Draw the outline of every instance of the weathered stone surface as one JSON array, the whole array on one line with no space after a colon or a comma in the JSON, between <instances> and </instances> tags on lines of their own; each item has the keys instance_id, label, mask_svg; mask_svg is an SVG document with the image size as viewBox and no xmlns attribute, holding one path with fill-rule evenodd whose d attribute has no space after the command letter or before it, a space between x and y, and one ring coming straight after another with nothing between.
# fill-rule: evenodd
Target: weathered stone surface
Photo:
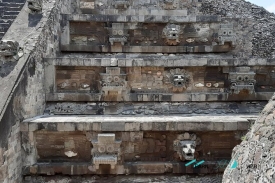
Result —
<instances>
[{"instance_id":1,"label":"weathered stone surface","mask_svg":"<svg viewBox=\"0 0 275 183\"><path fill-rule=\"evenodd\" d=\"M183 1L179 0L142 1L124 0L99 0L53 1L29 0L4 38L11 41L1 41L0 75L1 79L0 124L0 182L22 182L22 174L53 175L57 173L67 175L104 174L208 173L222 172L223 168L212 167L220 163L212 160L230 156L232 148L244 139L243 143L234 149L233 155L241 165L236 169L225 172L226 182L272 182L274 178L273 152L274 146L274 129L269 127L274 125L274 102L271 101L259 117L257 122L246 136L242 135L262 108L261 101L269 99L274 91L275 74L274 23L275 15L242 0L204 0ZM101 142L100 137L112 133L122 145L115 150L122 154L112 154L114 139L107 144ZM190 152L193 159L204 159L209 168L186 166L183 159L187 159ZM151 178L144 182L163 182L171 181L165 178L156 180ZM0 11L7 5L11 0L6 0L0 3ZM205 178L193 181L214 182L219 180ZM6 18L17 14L18 10L8 16L6 10L0 17ZM189 139L191 132L196 134L199 138ZM46 116L23 120L43 114L44 108ZM186 182L186 178L182 178L171 182ZM23 48L24 54L18 54L19 46ZM181 141L174 148L173 143L177 139ZM261 164L260 168L255 169L255 164ZM17 0L19 9L21 5L21 0ZM200 145L195 148L191 146L195 143ZM31 181L32 177L26 177L26 181ZM3 30L0 26L0 38ZM97 136L100 143L95 142ZM106 145L107 151L102 152ZM4 23L6 29L9 23ZM43 178L37 182L44 182Z\"/></svg>"},{"instance_id":2,"label":"weathered stone surface","mask_svg":"<svg viewBox=\"0 0 275 183\"><path fill-rule=\"evenodd\" d=\"M237 168L230 163L224 173L223 182L232 182L236 183L243 182L261 182L265 181L270 182L274 182L275 178L274 166L275 158L274 150L275 144L274 136L275 132L274 123L274 103L271 99L262 112L257 120L256 120L255 124L251 126L249 133L242 138L243 142L239 145L234 148L232 155L232 162L237 163ZM249 175L248 172L252 172ZM240 125L237 126L240 127Z\"/></svg>"}]
</instances>

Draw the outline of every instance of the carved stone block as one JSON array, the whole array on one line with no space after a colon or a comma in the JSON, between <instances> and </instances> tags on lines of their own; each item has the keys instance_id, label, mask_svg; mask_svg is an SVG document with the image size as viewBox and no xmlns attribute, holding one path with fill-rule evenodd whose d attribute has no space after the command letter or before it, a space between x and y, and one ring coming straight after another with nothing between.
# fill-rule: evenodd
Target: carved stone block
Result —
<instances>
[{"instance_id":1,"label":"carved stone block","mask_svg":"<svg viewBox=\"0 0 275 183\"><path fill-rule=\"evenodd\" d=\"M127 87L126 76L126 74L122 74L121 71L122 70L118 67L106 67L106 73L101 73L101 90L105 101L113 100L118 101L116 100L121 100L122 97L123 99L123 92L125 92Z\"/></svg>"},{"instance_id":2,"label":"carved stone block","mask_svg":"<svg viewBox=\"0 0 275 183\"><path fill-rule=\"evenodd\" d=\"M115 134L98 134L97 139L97 140L92 141L93 147L92 151L93 159L93 164L95 165L96 169L99 169L99 165L104 164L111 165L111 169L114 169L120 159L121 159L120 150L121 141L116 141L115 138Z\"/></svg>"},{"instance_id":3,"label":"carved stone block","mask_svg":"<svg viewBox=\"0 0 275 183\"><path fill-rule=\"evenodd\" d=\"M127 41L127 37L128 35L127 33L127 29L124 28L124 24L122 23L112 23L112 29L111 27L110 32L109 41L111 45L115 45L113 44L117 42L120 43L122 44L120 45L124 45Z\"/></svg>"},{"instance_id":4,"label":"carved stone block","mask_svg":"<svg viewBox=\"0 0 275 183\"><path fill-rule=\"evenodd\" d=\"M224 25L220 25L220 29L218 33L218 41L219 45L224 45L226 42L231 44L232 47L235 47L236 43L236 34L234 33L233 26L232 24L222 24Z\"/></svg>"},{"instance_id":5,"label":"carved stone block","mask_svg":"<svg viewBox=\"0 0 275 183\"><path fill-rule=\"evenodd\" d=\"M250 67L237 67L236 69L235 67L235 72L229 72L229 74L230 88L231 92L235 94L239 94L241 92L245 92L249 94L253 94L255 91L255 87L256 81L254 78L256 74L254 71L250 71Z\"/></svg>"}]
</instances>

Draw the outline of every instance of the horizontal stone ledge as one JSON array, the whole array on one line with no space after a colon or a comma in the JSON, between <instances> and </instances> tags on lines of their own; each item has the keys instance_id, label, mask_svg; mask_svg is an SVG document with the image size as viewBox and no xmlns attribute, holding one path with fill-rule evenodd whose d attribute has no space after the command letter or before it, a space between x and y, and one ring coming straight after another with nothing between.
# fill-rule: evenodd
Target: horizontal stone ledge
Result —
<instances>
[{"instance_id":1,"label":"horizontal stone ledge","mask_svg":"<svg viewBox=\"0 0 275 183\"><path fill-rule=\"evenodd\" d=\"M114 169L110 169L109 174L117 174L121 175L126 174L155 174L172 173L176 174L181 173L187 174L198 173L222 173L225 167L215 168L220 164L216 161L205 161L201 166L195 167L191 165L189 166L185 166L186 162L141 162L126 162L120 165L116 165ZM103 174L100 169L97 170L95 166L93 166L91 162L83 163L68 162L64 163L38 163L31 166L27 166L23 167L23 175L53 175L57 174L70 175L84 175L99 174Z\"/></svg>"},{"instance_id":2,"label":"horizontal stone ledge","mask_svg":"<svg viewBox=\"0 0 275 183\"><path fill-rule=\"evenodd\" d=\"M243 97L236 94L232 95L228 93L197 93L184 93L180 94L174 93L132 93L128 94L129 101L136 102L161 102L165 101L170 102L201 102L220 101L218 102L225 101L244 101ZM52 101L59 102L57 101L78 102L97 102L101 101L101 94L97 93L79 93L76 90L75 93L57 92L59 93L46 93L46 101ZM248 95L245 97L245 101L267 101L273 96L273 92L257 92L254 94ZM146 95L148 96L153 95L157 95L161 96L159 101L151 97L147 97L146 100L142 98L142 100L137 97L139 95ZM114 102L118 102L120 101L112 101ZM122 103L126 101L121 101Z\"/></svg>"},{"instance_id":3,"label":"horizontal stone ledge","mask_svg":"<svg viewBox=\"0 0 275 183\"><path fill-rule=\"evenodd\" d=\"M47 116L40 116L33 118L24 120L21 124L21 131L36 131L40 130L57 131L100 131L104 132L127 131L225 131L248 130L251 120L254 120L258 117L255 115L237 115L215 116L211 115L205 116L191 116L187 117L181 116L144 116L140 117L134 116L121 117L109 116L76 116L72 115L68 116L64 115L51 115Z\"/></svg>"},{"instance_id":4,"label":"horizontal stone ledge","mask_svg":"<svg viewBox=\"0 0 275 183\"><path fill-rule=\"evenodd\" d=\"M131 67L136 66L136 67L140 66L144 67L149 66L178 67L185 66L183 67L194 66L218 66L216 67L223 66L241 66L245 65L252 66L275 66L275 59L250 59L218 58L212 59L214 58L200 57L195 56L192 58L185 56L187 55L175 56L169 56L159 55L138 57L134 58L130 56L123 55L127 58L117 57L115 56L111 58L109 57L92 57L90 56L86 58L80 58L76 57L70 58L48 58L44 59L44 61L57 66L102 66L106 67L110 66L114 66L114 63L110 61L115 58L117 62L116 66L123 67Z\"/></svg>"},{"instance_id":5,"label":"horizontal stone ledge","mask_svg":"<svg viewBox=\"0 0 275 183\"><path fill-rule=\"evenodd\" d=\"M127 22L127 23L131 22L158 23L167 23L171 22L176 23L181 23L202 22L221 22L221 17L218 15L204 15L198 16L194 15L184 16L170 16L164 15L166 16L158 15L102 15L82 14L73 15L71 14L63 14L62 16L64 20L75 21L83 21L104 22Z\"/></svg>"}]
</instances>

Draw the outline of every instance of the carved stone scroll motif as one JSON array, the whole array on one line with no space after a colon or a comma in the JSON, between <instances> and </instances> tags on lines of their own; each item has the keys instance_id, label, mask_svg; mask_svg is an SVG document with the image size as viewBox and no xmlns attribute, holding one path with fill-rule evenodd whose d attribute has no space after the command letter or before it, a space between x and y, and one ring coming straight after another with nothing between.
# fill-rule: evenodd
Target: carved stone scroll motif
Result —
<instances>
[{"instance_id":1,"label":"carved stone scroll motif","mask_svg":"<svg viewBox=\"0 0 275 183\"><path fill-rule=\"evenodd\" d=\"M253 94L255 91L255 87L256 81L254 78L256 74L254 71L250 71L250 67L237 67L235 70L235 72L229 72L229 76L228 77L230 81L230 89L233 94L238 94L242 92L245 92L249 94Z\"/></svg>"},{"instance_id":2,"label":"carved stone scroll motif","mask_svg":"<svg viewBox=\"0 0 275 183\"><path fill-rule=\"evenodd\" d=\"M98 139L92 142L93 146L92 152L93 160L92 159L94 166L95 164L96 169L99 169L99 165L102 164L112 165L111 166L111 170L112 168L113 170L120 160L121 159L120 150L121 141L116 141L115 138L115 134L98 134L97 138Z\"/></svg>"}]
</instances>

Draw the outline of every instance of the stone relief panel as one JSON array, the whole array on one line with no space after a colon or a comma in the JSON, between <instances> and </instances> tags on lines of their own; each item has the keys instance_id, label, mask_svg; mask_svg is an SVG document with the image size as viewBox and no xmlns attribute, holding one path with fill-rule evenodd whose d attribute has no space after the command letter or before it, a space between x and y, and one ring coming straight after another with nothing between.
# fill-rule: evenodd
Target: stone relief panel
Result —
<instances>
[{"instance_id":1,"label":"stone relief panel","mask_svg":"<svg viewBox=\"0 0 275 183\"><path fill-rule=\"evenodd\" d=\"M228 52L235 48L237 36L236 36L233 24L204 23L167 24L161 23L117 23L89 22L70 22L70 44L62 47L63 51L70 51L105 52L133 52L154 53L158 52L163 53L196 53L219 52Z\"/></svg>"},{"instance_id":2,"label":"stone relief panel","mask_svg":"<svg viewBox=\"0 0 275 183\"><path fill-rule=\"evenodd\" d=\"M117 67L118 63L117 59L113 58L108 60L110 67L62 67L60 66L56 68L55 87L54 92L59 98L63 96L57 94L62 93L65 101L73 96L78 98L83 97L85 98L90 97L89 101L151 101L166 102L179 101L198 101L195 95L199 93L218 94L226 95L232 101L233 97L239 95L244 95L248 96L258 92L273 92L275 81L275 68L266 69L265 67L194 67L135 67ZM96 109L94 113L102 113ZM192 94L194 99L190 98ZM185 95L180 97L180 94Z\"/></svg>"},{"instance_id":3,"label":"stone relief panel","mask_svg":"<svg viewBox=\"0 0 275 183\"><path fill-rule=\"evenodd\" d=\"M121 148L120 150L121 141L116 140L116 135L111 133L107 134L104 134L102 133L97 135L97 139L92 141L92 143L93 147L91 152L93 157L92 160L93 164L95 165L96 169L99 169L99 166L104 164L111 165L111 169L114 169L118 163L119 164L120 164L121 156Z\"/></svg>"},{"instance_id":4,"label":"stone relief panel","mask_svg":"<svg viewBox=\"0 0 275 183\"><path fill-rule=\"evenodd\" d=\"M128 79L130 82L131 89L137 93L147 92L151 93L153 92L157 93L166 92L172 92L176 93L183 92L189 87L192 81L191 73L183 69L178 68L174 69L167 69L155 67L136 67L134 68L127 68L128 70Z\"/></svg>"},{"instance_id":5,"label":"stone relief panel","mask_svg":"<svg viewBox=\"0 0 275 183\"><path fill-rule=\"evenodd\" d=\"M122 132L121 137L123 149L124 162L143 161L159 162L170 161L179 162L205 158L205 160L213 161L217 158L221 157L230 159L231 152L230 147L231 149L241 140L235 138L235 134L232 132L203 132L205 133L199 132L194 133L190 132L181 133L177 132L173 133L169 132ZM133 134L136 138L137 139L132 139ZM160 124L159 128L162 128Z\"/></svg>"},{"instance_id":6,"label":"stone relief panel","mask_svg":"<svg viewBox=\"0 0 275 183\"><path fill-rule=\"evenodd\" d=\"M62 68L57 68L56 71L56 87L57 91L64 91L71 92L75 91L79 92L83 92L98 93L101 87L100 86L100 77L99 72L101 72L100 68L89 67L91 68L78 67L76 70L73 66L68 68L64 67Z\"/></svg>"},{"instance_id":7,"label":"stone relief panel","mask_svg":"<svg viewBox=\"0 0 275 183\"><path fill-rule=\"evenodd\" d=\"M184 10L188 10L188 14L198 12L198 7L202 6L200 0L158 0L160 1L152 0L143 1L125 0L80 0L79 5L80 3L79 7L82 12L83 13L87 13L94 14L95 12L90 10L101 10L96 12L102 14L105 12L107 14L114 14L114 12L110 11L106 12L103 10L112 10L114 9L120 11L125 14L125 13L131 15L141 14L141 12L129 11L131 10L135 10L142 9L146 11L155 10ZM89 10L91 11L86 11Z\"/></svg>"},{"instance_id":8,"label":"stone relief panel","mask_svg":"<svg viewBox=\"0 0 275 183\"><path fill-rule=\"evenodd\" d=\"M91 157L91 145L84 133L80 132L48 132L38 131L34 133L35 139L35 144L37 152L37 157L36 157L38 162L61 162L59 161L68 162L77 162L90 161Z\"/></svg>"},{"instance_id":9,"label":"stone relief panel","mask_svg":"<svg viewBox=\"0 0 275 183\"><path fill-rule=\"evenodd\" d=\"M105 23L99 22L70 22L70 43L74 45L91 45L89 46L103 45L107 43L108 39L108 37L102 35L108 35L108 29L105 28Z\"/></svg>"},{"instance_id":10,"label":"stone relief panel","mask_svg":"<svg viewBox=\"0 0 275 183\"><path fill-rule=\"evenodd\" d=\"M57 115L66 114L83 115L87 114L92 115L104 115L102 114L111 115L139 115L143 116L152 115L166 115L189 114L201 115L212 114L258 114L266 104L266 102L246 102L238 103L230 102L226 103L218 102L213 103L201 102L200 103L194 102L175 102L177 103L160 102L154 103L150 102L145 104L137 103L108 103L104 102L90 103L73 103L66 102L62 103L56 103L48 104L45 111L45 114L53 114Z\"/></svg>"}]
</instances>

